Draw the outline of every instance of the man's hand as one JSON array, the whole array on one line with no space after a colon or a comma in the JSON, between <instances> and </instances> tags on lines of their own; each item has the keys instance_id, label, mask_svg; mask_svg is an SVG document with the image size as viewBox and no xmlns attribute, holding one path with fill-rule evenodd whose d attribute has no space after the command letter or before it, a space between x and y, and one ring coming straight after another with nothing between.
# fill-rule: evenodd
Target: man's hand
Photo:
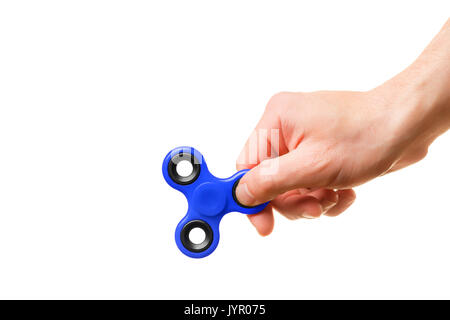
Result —
<instances>
[{"instance_id":1,"label":"man's hand","mask_svg":"<svg viewBox=\"0 0 450 320\"><path fill-rule=\"evenodd\" d=\"M367 92L343 92L279 93L271 98L262 117L256 127L255 132L247 142L237 161L237 169L251 169L241 180L236 190L237 199L243 204L250 206L271 200L271 204L260 213L248 217L261 235L271 234L274 223L272 207L290 219L303 218L316 218L322 215L337 216L350 206L356 198L352 188L384 174L400 169L424 158L431 143L436 137L447 130L450 124L450 28L448 23L416 62L397 76L379 87ZM278 134L278 141L272 141L271 132L275 129ZM275 151L277 155L261 154L261 150ZM259 132L267 133L260 136Z\"/></svg>"}]
</instances>

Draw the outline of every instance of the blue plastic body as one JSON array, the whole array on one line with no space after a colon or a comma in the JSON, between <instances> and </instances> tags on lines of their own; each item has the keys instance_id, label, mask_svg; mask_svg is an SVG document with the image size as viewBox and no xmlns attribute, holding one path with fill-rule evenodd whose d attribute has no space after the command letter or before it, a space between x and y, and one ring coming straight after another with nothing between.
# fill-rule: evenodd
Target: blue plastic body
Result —
<instances>
[{"instance_id":1,"label":"blue plastic body","mask_svg":"<svg viewBox=\"0 0 450 320\"><path fill-rule=\"evenodd\" d=\"M249 170L243 170L236 173L230 177L224 179L218 178L211 174L203 157L200 152L191 147L178 147L168 153L163 162L162 170L164 178L170 186L184 194L188 202L188 209L186 214L176 227L175 236L175 240L178 248L186 255L193 258L202 258L207 256L215 250L219 242L220 237L219 226L221 220L224 215L230 212L240 212L246 214L254 214L259 212L264 209L268 204L266 203L253 207L245 207L236 202L233 196L233 185ZM207 249L201 252L194 252L185 247L181 239L181 232L184 226L189 222L195 220L200 220L207 223L212 228L212 241ZM180 184L174 181L169 173L169 164L174 156L181 153L193 155L200 165L200 171L198 176L192 183L186 184Z\"/></svg>"}]
</instances>

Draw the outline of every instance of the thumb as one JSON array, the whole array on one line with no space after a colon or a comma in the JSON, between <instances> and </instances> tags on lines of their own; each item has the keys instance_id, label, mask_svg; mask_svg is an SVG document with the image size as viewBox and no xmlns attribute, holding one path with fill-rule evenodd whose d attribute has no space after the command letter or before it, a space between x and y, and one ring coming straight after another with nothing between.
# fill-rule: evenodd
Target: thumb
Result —
<instances>
[{"instance_id":1,"label":"thumb","mask_svg":"<svg viewBox=\"0 0 450 320\"><path fill-rule=\"evenodd\" d=\"M242 177L236 189L236 196L239 202L246 206L254 206L272 200L277 196L290 190L298 188L314 188L325 187L330 176L329 171L329 161L319 157L312 152L308 152L305 148L298 148L278 157L265 160L252 169Z\"/></svg>"}]
</instances>

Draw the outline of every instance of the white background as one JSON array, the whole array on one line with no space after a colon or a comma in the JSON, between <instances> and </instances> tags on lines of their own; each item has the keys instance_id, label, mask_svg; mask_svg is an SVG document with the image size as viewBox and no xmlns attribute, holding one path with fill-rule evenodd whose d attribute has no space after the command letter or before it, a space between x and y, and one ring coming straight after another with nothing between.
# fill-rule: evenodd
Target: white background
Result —
<instances>
[{"instance_id":1,"label":"white background","mask_svg":"<svg viewBox=\"0 0 450 320\"><path fill-rule=\"evenodd\" d=\"M213 174L225 178L235 172L235 159L271 95L279 91L309 91L327 89L368 90L398 73L416 58L450 15L450 1L188 1L5 1L0 3L0 298L374 298L450 298L450 201L449 190L450 134L438 138L424 162L357 188L357 202L342 217L290 222L277 214L274 233L266 238L259 237L244 215L232 212L221 223L221 241L216 251L206 259L197 260L184 257L175 245L173 232L188 207L182 194L167 186L160 171L164 155L175 146L190 145L202 151Z\"/></svg>"}]
</instances>

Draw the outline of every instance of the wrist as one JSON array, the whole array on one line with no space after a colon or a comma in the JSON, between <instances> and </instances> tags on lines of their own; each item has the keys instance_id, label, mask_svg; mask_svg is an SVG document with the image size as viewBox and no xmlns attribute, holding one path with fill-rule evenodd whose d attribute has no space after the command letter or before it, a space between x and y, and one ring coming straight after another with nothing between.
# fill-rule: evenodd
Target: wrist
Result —
<instances>
[{"instance_id":1,"label":"wrist","mask_svg":"<svg viewBox=\"0 0 450 320\"><path fill-rule=\"evenodd\" d=\"M448 125L444 122L445 117L441 117L442 103L433 95L426 90L426 82L419 81L416 76L415 81L404 81L398 78L391 79L390 81L375 89L370 91L369 95L377 98L377 107L381 114L379 117L381 127L384 128L384 138L386 144L391 151L395 150L401 153L412 145L422 148L427 148L434 140L438 136L443 133Z\"/></svg>"},{"instance_id":2,"label":"wrist","mask_svg":"<svg viewBox=\"0 0 450 320\"><path fill-rule=\"evenodd\" d=\"M368 93L382 103L381 111L386 115L384 119L386 128L390 129L394 144L398 147L406 144L417 143L422 144L427 147L435 138L450 128L450 19L440 32L415 62L402 72L382 85Z\"/></svg>"}]
</instances>

